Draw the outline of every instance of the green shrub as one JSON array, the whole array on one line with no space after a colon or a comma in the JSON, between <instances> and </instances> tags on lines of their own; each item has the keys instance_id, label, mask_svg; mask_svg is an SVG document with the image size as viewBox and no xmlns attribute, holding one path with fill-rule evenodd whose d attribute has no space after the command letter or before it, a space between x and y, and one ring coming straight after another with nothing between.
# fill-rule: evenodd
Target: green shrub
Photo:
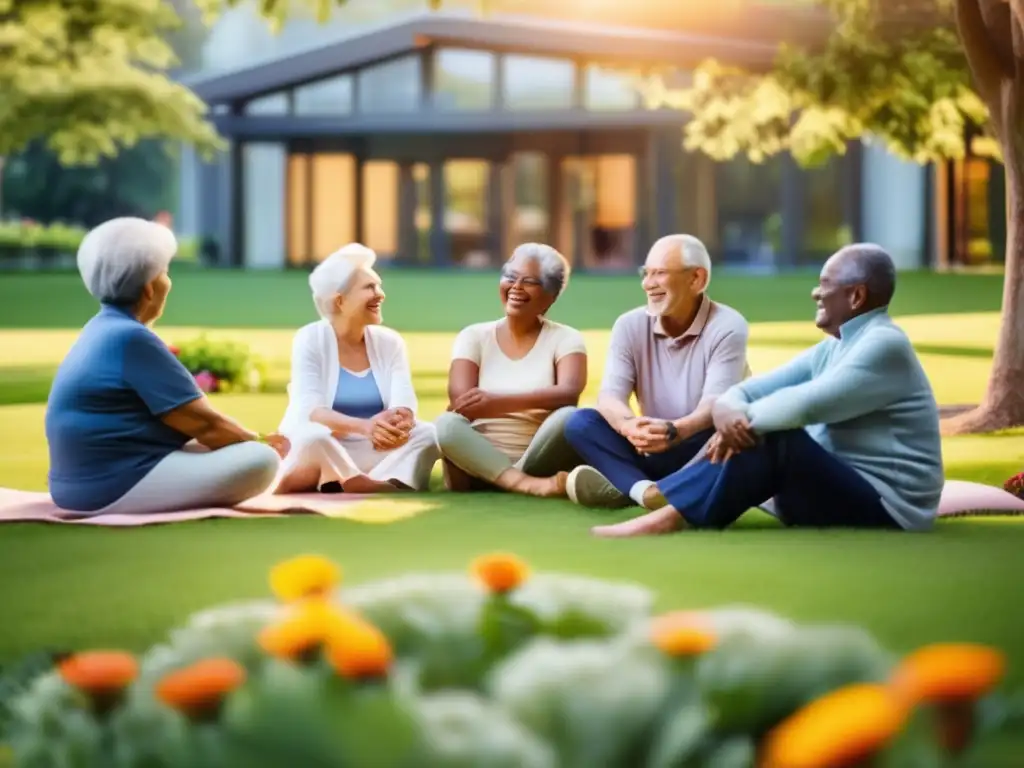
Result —
<instances>
[{"instance_id":1,"label":"green shrub","mask_svg":"<svg viewBox=\"0 0 1024 768\"><path fill-rule=\"evenodd\" d=\"M267 377L266 363L252 353L248 346L240 342L211 340L205 333L196 338L170 347L172 351L195 378L202 389L208 392L258 392L265 390Z\"/></svg>"},{"instance_id":2,"label":"green shrub","mask_svg":"<svg viewBox=\"0 0 1024 768\"><path fill-rule=\"evenodd\" d=\"M286 768L290 766L402 768L755 768L830 768L867 764L897 768L938 768L951 763L982 766L976 752L989 738L1024 724L1024 708L998 692L1002 655L981 646L934 646L898 660L857 627L807 627L746 607L650 616L651 594L639 587L549 574L531 577L523 562L498 554L474 562L471 575L406 576L336 591L337 570L308 555L276 566L270 582L278 598L206 610L137 659L121 652L82 653L43 668L7 687L7 727L0 735L16 768ZM951 713L957 714L963 744L948 739Z\"/></svg>"},{"instance_id":3,"label":"green shrub","mask_svg":"<svg viewBox=\"0 0 1024 768\"><path fill-rule=\"evenodd\" d=\"M43 256L74 256L88 230L80 226L63 224L58 222L46 225L27 220L22 221L0 221L0 262L4 259L16 260L24 257ZM198 260L198 244L195 238L181 237L178 241L177 261L192 263Z\"/></svg>"}]
</instances>

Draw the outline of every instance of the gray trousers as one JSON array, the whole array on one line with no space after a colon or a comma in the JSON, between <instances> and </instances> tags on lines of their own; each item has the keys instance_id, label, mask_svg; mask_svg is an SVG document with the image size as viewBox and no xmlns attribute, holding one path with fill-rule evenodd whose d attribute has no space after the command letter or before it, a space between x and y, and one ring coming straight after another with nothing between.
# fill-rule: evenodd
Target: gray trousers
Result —
<instances>
[{"instance_id":1,"label":"gray trousers","mask_svg":"<svg viewBox=\"0 0 1024 768\"><path fill-rule=\"evenodd\" d=\"M146 514L214 507L231 507L269 489L280 464L278 454L267 445L248 440L212 451L191 443L182 450L170 453L123 496L103 509L82 516L93 516L103 514Z\"/></svg>"},{"instance_id":2,"label":"gray trousers","mask_svg":"<svg viewBox=\"0 0 1024 768\"><path fill-rule=\"evenodd\" d=\"M451 412L443 412L434 422L437 432L437 440L443 457L470 476L491 484L507 469L515 468L533 477L550 477L561 471L570 471L583 462L564 437L564 425L576 408L568 406L551 413L541 425L520 459L514 463L483 435L476 431L464 416Z\"/></svg>"}]
</instances>

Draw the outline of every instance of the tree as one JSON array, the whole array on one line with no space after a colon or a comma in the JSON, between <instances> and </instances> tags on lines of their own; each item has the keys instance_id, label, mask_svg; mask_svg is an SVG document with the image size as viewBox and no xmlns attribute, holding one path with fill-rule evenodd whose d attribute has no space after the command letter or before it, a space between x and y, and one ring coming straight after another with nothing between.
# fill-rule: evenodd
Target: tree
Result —
<instances>
[{"instance_id":1,"label":"tree","mask_svg":"<svg viewBox=\"0 0 1024 768\"><path fill-rule=\"evenodd\" d=\"M683 90L670 90L656 77L643 85L649 104L680 107L692 113L683 138L686 146L722 160L744 153L754 162L787 150L804 166L816 165L833 153L843 153L848 141L866 136L899 156L921 163L965 157L965 141L974 134L973 151L1003 160L1006 175L1007 235L1002 319L986 396L978 407L944 422L946 434L990 431L1024 424L1024 136L1021 132L1024 113L1024 0L817 0L833 17L834 27L819 47L784 46L768 72L750 72L708 61L695 72L692 85Z\"/></svg>"}]
</instances>

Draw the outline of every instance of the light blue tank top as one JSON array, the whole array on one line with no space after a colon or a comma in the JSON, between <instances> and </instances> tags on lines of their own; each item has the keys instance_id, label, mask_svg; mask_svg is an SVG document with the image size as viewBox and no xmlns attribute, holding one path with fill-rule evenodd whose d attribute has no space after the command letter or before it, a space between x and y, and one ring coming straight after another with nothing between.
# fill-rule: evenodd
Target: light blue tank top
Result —
<instances>
[{"instance_id":1,"label":"light blue tank top","mask_svg":"<svg viewBox=\"0 0 1024 768\"><path fill-rule=\"evenodd\" d=\"M354 418L370 418L384 410L384 406L378 385L372 371L368 369L359 375L341 367L332 407L335 412Z\"/></svg>"}]
</instances>

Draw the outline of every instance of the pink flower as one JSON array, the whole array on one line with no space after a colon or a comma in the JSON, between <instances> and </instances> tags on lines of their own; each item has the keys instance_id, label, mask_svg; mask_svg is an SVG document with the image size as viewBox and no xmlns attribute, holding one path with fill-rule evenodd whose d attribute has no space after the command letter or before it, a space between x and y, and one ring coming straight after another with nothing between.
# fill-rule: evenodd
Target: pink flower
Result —
<instances>
[{"instance_id":1,"label":"pink flower","mask_svg":"<svg viewBox=\"0 0 1024 768\"><path fill-rule=\"evenodd\" d=\"M213 374L206 370L202 370L194 376L197 384L202 391L208 393L215 392L218 384L218 379Z\"/></svg>"}]
</instances>

